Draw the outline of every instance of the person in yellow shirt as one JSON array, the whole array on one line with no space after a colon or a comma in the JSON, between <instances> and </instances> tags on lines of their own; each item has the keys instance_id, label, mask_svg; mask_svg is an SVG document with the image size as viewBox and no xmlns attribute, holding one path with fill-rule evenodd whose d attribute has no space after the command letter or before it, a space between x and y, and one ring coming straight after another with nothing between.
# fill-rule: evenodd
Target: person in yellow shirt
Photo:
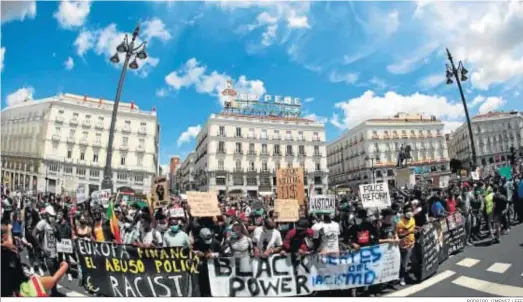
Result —
<instances>
[{"instance_id":1,"label":"person in yellow shirt","mask_svg":"<svg viewBox=\"0 0 523 302\"><path fill-rule=\"evenodd\" d=\"M405 279L406 271L410 261L415 242L415 235L414 235L416 226L413 216L412 206L406 206L403 211L403 215L396 225L396 231L398 235L400 241L399 243L401 259L400 274L400 286L406 286Z\"/></svg>"}]
</instances>

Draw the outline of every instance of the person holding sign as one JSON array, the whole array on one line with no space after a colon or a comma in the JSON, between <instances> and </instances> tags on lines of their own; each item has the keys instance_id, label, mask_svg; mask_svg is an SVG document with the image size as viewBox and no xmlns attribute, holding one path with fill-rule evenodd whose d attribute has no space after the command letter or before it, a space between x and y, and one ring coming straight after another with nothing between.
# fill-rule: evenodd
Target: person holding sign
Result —
<instances>
[{"instance_id":1,"label":"person holding sign","mask_svg":"<svg viewBox=\"0 0 523 302\"><path fill-rule=\"evenodd\" d=\"M400 241L400 253L401 257L400 276L400 285L405 287L405 276L407 273L407 267L408 267L415 242L415 229L416 227L411 206L405 206L403 213L403 217L399 221L396 226L396 230Z\"/></svg>"},{"instance_id":2,"label":"person holding sign","mask_svg":"<svg viewBox=\"0 0 523 302\"><path fill-rule=\"evenodd\" d=\"M254 232L253 236L254 250L255 256L260 257L267 257L273 254L277 254L281 251L281 247L283 243L280 231L277 229L275 224L273 220L269 218L265 218L264 222L262 227L257 227Z\"/></svg>"}]
</instances>

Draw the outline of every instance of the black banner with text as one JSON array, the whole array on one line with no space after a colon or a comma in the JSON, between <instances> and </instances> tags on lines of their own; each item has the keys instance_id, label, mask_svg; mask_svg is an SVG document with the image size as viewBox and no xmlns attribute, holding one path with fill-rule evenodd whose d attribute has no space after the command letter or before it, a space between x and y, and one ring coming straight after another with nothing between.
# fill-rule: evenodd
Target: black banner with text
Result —
<instances>
[{"instance_id":1,"label":"black banner with text","mask_svg":"<svg viewBox=\"0 0 523 302\"><path fill-rule=\"evenodd\" d=\"M200 296L198 281L200 259L189 249L177 248L140 248L129 245L123 245L107 242L94 242L81 239L76 239L75 244L82 273L83 284L87 291L93 294L111 297L183 297Z\"/></svg>"}]
</instances>

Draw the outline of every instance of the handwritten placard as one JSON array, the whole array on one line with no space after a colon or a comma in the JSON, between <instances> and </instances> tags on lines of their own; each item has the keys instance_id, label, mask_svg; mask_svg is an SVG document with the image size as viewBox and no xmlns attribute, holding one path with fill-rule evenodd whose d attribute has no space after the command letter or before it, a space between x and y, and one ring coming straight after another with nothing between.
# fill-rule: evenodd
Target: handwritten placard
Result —
<instances>
[{"instance_id":1,"label":"handwritten placard","mask_svg":"<svg viewBox=\"0 0 523 302\"><path fill-rule=\"evenodd\" d=\"M277 169L277 195L278 199L292 199L297 200L299 205L304 205L304 177L302 168L289 168L285 169Z\"/></svg>"},{"instance_id":2,"label":"handwritten placard","mask_svg":"<svg viewBox=\"0 0 523 302\"><path fill-rule=\"evenodd\" d=\"M73 244L71 239L60 239L62 240L56 243L57 252L61 253L65 253L72 254L73 252Z\"/></svg>"},{"instance_id":3,"label":"handwritten placard","mask_svg":"<svg viewBox=\"0 0 523 302\"><path fill-rule=\"evenodd\" d=\"M276 221L279 222L296 222L299 218L299 205L297 200L291 199L276 199L275 202L274 212L278 214Z\"/></svg>"},{"instance_id":4,"label":"handwritten placard","mask_svg":"<svg viewBox=\"0 0 523 302\"><path fill-rule=\"evenodd\" d=\"M198 192L192 191L187 193L187 201L190 207L190 212L193 217L209 217L218 216L222 214L219 208L218 203L217 196L215 192Z\"/></svg>"},{"instance_id":5,"label":"handwritten placard","mask_svg":"<svg viewBox=\"0 0 523 302\"><path fill-rule=\"evenodd\" d=\"M362 204L364 208L386 208L391 206L388 184L386 183L375 183L373 184L368 184L360 185L359 188L360 197Z\"/></svg>"}]
</instances>

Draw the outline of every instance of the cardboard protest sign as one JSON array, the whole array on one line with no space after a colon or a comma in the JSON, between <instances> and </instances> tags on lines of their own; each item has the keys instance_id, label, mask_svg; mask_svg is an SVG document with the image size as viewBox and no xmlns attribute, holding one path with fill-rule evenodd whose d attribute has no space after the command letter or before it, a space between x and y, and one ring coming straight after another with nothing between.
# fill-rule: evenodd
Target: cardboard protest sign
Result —
<instances>
[{"instance_id":1,"label":"cardboard protest sign","mask_svg":"<svg viewBox=\"0 0 523 302\"><path fill-rule=\"evenodd\" d=\"M299 218L299 205L297 201L293 199L276 199L274 205L274 212L278 214L277 222L296 222Z\"/></svg>"},{"instance_id":2,"label":"cardboard protest sign","mask_svg":"<svg viewBox=\"0 0 523 302\"><path fill-rule=\"evenodd\" d=\"M314 195L310 197L309 204L309 213L312 214L328 214L335 213L336 205L335 195Z\"/></svg>"},{"instance_id":3,"label":"cardboard protest sign","mask_svg":"<svg viewBox=\"0 0 523 302\"><path fill-rule=\"evenodd\" d=\"M372 184L365 184L359 186L359 193L362 204L364 208L383 208L390 207L391 205L390 197L389 192L388 183L376 183Z\"/></svg>"},{"instance_id":4,"label":"cardboard protest sign","mask_svg":"<svg viewBox=\"0 0 523 302\"><path fill-rule=\"evenodd\" d=\"M86 190L85 186L81 185L83 186L78 186L77 190L76 191L76 201L77 203L81 203L85 201L87 198Z\"/></svg>"},{"instance_id":5,"label":"cardboard protest sign","mask_svg":"<svg viewBox=\"0 0 523 302\"><path fill-rule=\"evenodd\" d=\"M312 293L312 285L309 276L308 259L293 254L284 256L278 255L274 255L264 258L253 258L249 257L237 258L218 258L209 260L207 263L211 293L213 297L279 297L308 295Z\"/></svg>"},{"instance_id":6,"label":"cardboard protest sign","mask_svg":"<svg viewBox=\"0 0 523 302\"><path fill-rule=\"evenodd\" d=\"M153 181L152 188L151 193L152 191L152 198L154 205L155 208L159 208L168 205L170 201L168 186L167 180L165 176L161 176L159 177L155 177Z\"/></svg>"},{"instance_id":7,"label":"cardboard protest sign","mask_svg":"<svg viewBox=\"0 0 523 302\"><path fill-rule=\"evenodd\" d=\"M411 168L404 168L402 169L397 169L397 174L395 179L396 183L396 188L406 187L407 188L411 188L414 186L415 182L415 175L416 174L412 173Z\"/></svg>"},{"instance_id":8,"label":"cardboard protest sign","mask_svg":"<svg viewBox=\"0 0 523 302\"><path fill-rule=\"evenodd\" d=\"M111 190L109 189L103 189L105 190L95 191L91 194L91 202L92 204L95 203L101 204L103 207L107 207L108 205L109 198L111 194Z\"/></svg>"},{"instance_id":9,"label":"cardboard protest sign","mask_svg":"<svg viewBox=\"0 0 523 302\"><path fill-rule=\"evenodd\" d=\"M199 192L191 191L187 193L187 201L190 207L190 212L193 217L209 217L218 216L222 215L218 203L217 196L215 192Z\"/></svg>"},{"instance_id":10,"label":"cardboard protest sign","mask_svg":"<svg viewBox=\"0 0 523 302\"><path fill-rule=\"evenodd\" d=\"M75 244L78 255L78 263L81 268L83 283L87 291L91 293L109 297L183 297L200 296L198 281L200 258L189 249L177 247L157 248L140 248L129 245L122 245L109 242L94 242L81 239L76 239Z\"/></svg>"},{"instance_id":11,"label":"cardboard protest sign","mask_svg":"<svg viewBox=\"0 0 523 302\"><path fill-rule=\"evenodd\" d=\"M71 239L61 239L60 241L56 243L57 252L61 253L65 253L72 254L73 252L73 244Z\"/></svg>"},{"instance_id":12,"label":"cardboard protest sign","mask_svg":"<svg viewBox=\"0 0 523 302\"><path fill-rule=\"evenodd\" d=\"M297 200L299 205L304 205L304 177L302 168L289 168L285 169L277 169L277 199L293 199Z\"/></svg>"}]
</instances>

